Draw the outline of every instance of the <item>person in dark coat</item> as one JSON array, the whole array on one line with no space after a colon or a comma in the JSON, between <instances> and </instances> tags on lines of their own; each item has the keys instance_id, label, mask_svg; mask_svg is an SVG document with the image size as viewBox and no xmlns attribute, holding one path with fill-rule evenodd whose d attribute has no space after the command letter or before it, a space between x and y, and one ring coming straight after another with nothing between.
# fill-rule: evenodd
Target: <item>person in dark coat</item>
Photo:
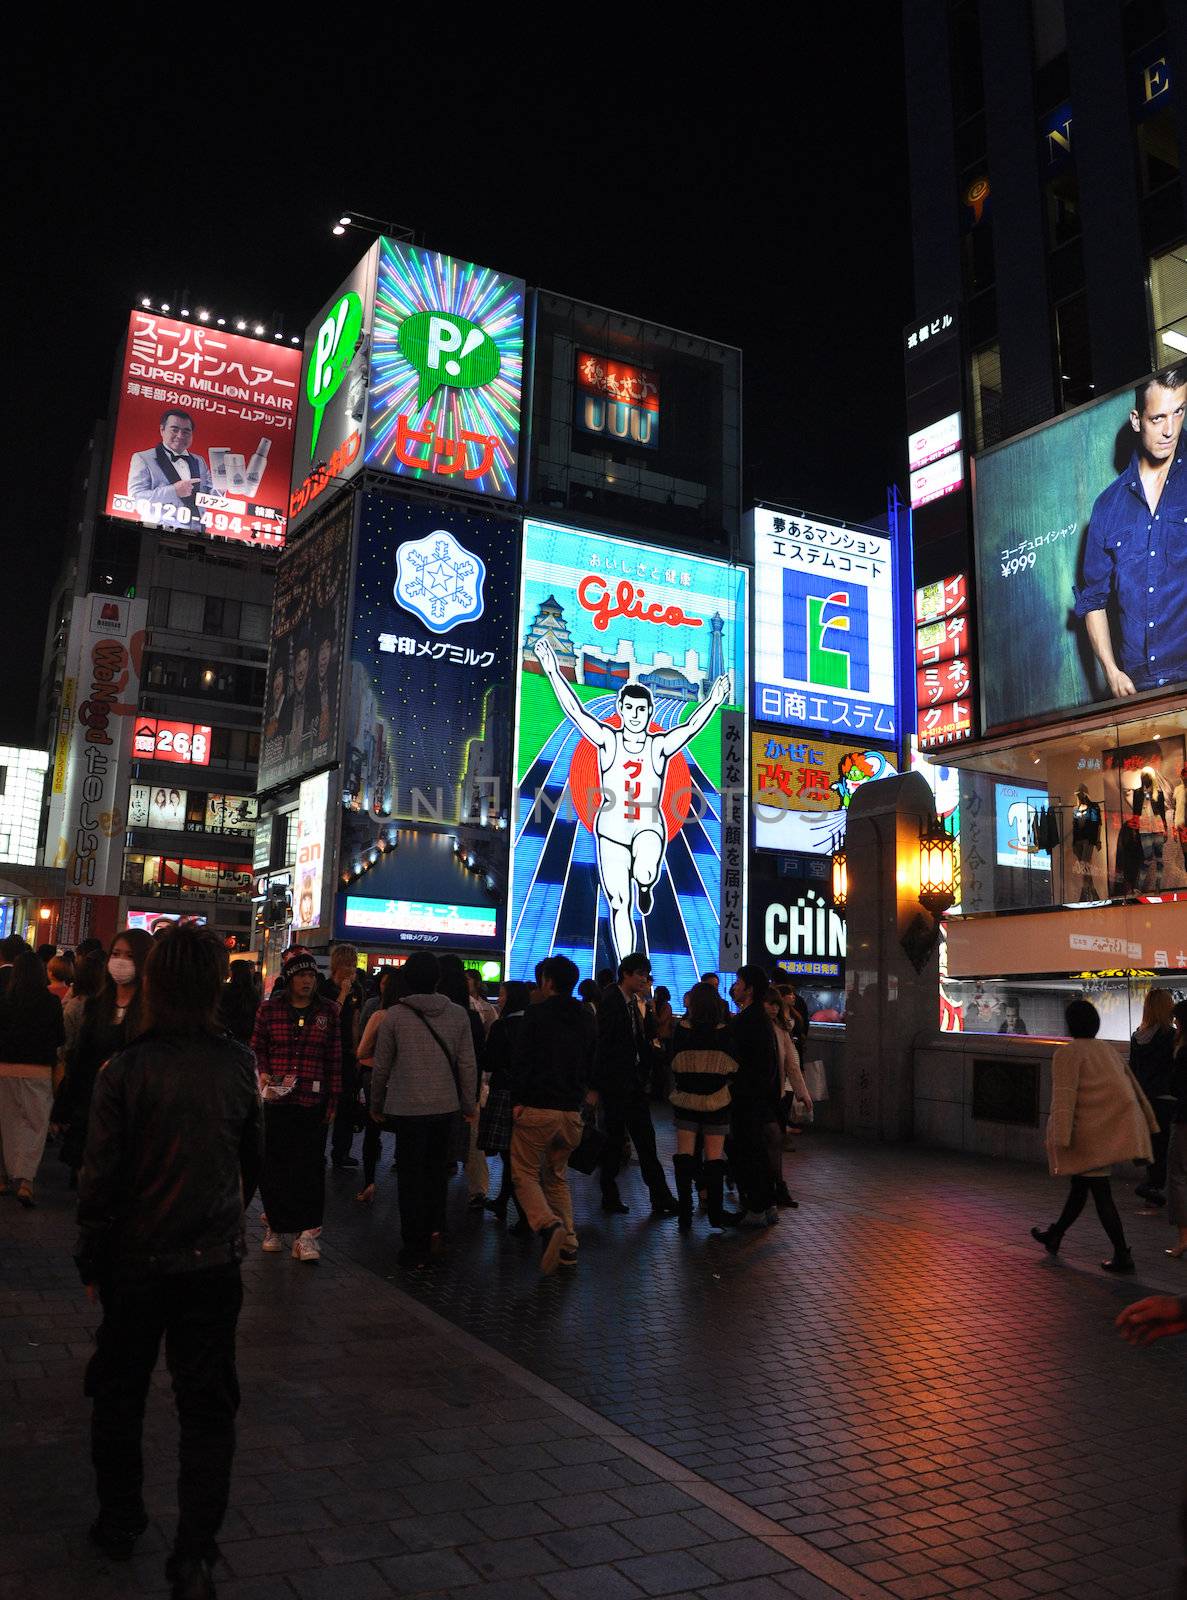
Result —
<instances>
[{"instance_id":1,"label":"person in dark coat","mask_svg":"<svg viewBox=\"0 0 1187 1600\"><path fill-rule=\"evenodd\" d=\"M173 1552L165 1566L175 1600L209 1600L215 1593L211 1572L228 1499L239 1396L235 1359L236 1324L242 1300L239 1264L245 1253L244 1208L255 1190L260 1164L261 1111L252 1055L216 1023L227 953L213 930L183 922L167 930L152 947L144 966L144 1032L104 1065L95 1086L79 1186L77 1265L83 1282L103 1306L103 1319L87 1371L86 1392L92 1401L92 1452L100 1511L89 1536L110 1558L127 1559L148 1522L142 1494L141 1433L146 1396L163 1338L180 1422L179 1516Z\"/></svg>"},{"instance_id":2,"label":"person in dark coat","mask_svg":"<svg viewBox=\"0 0 1187 1600\"><path fill-rule=\"evenodd\" d=\"M767 1154L770 1124L777 1125L782 1087L778 1051L773 1028L763 1003L770 984L766 972L754 964L740 968L729 993L739 1009L727 1027L727 1050L739 1065L731 1084L730 1155L745 1208L738 1222L743 1226L758 1226L778 1221L774 1178Z\"/></svg>"},{"instance_id":3,"label":"person in dark coat","mask_svg":"<svg viewBox=\"0 0 1187 1600\"><path fill-rule=\"evenodd\" d=\"M229 976L220 994L220 1020L233 1037L245 1045L250 1045L261 997L258 973L253 961L241 960L231 963Z\"/></svg>"},{"instance_id":4,"label":"person in dark coat","mask_svg":"<svg viewBox=\"0 0 1187 1600\"><path fill-rule=\"evenodd\" d=\"M44 1149L53 1101L53 1075L64 1034L61 1000L49 991L45 963L26 950L16 957L9 982L0 997L0 1194L15 1190L17 1200L27 1209L33 1206L33 1185Z\"/></svg>"},{"instance_id":5,"label":"person in dark coat","mask_svg":"<svg viewBox=\"0 0 1187 1600\"><path fill-rule=\"evenodd\" d=\"M651 1058L637 1001L650 989L651 973L649 958L639 952L626 956L619 966L619 981L605 992L598 1011L596 1059L590 1101L602 1107L606 1140L600 1171L603 1212L622 1215L629 1211L618 1190L617 1179L622 1160L624 1139L629 1133L650 1198L653 1216L676 1216L679 1209L658 1158L649 1102Z\"/></svg>"}]
</instances>

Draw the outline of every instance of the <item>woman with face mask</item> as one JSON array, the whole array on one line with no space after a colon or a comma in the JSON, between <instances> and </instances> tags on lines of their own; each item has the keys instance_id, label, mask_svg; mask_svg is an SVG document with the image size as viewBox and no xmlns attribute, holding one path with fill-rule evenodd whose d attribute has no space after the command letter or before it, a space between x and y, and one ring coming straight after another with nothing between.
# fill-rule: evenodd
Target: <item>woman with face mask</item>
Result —
<instances>
[{"instance_id":1,"label":"woman with face mask","mask_svg":"<svg viewBox=\"0 0 1187 1600\"><path fill-rule=\"evenodd\" d=\"M65 1076L55 1103L53 1122L66 1128L60 1151L62 1160L70 1167L74 1186L85 1146L89 1108L96 1075L107 1059L141 1032L140 1001L140 975L153 941L149 933L133 928L117 935L110 946L105 976L97 994L86 1002L79 1031L67 1054Z\"/></svg>"}]
</instances>

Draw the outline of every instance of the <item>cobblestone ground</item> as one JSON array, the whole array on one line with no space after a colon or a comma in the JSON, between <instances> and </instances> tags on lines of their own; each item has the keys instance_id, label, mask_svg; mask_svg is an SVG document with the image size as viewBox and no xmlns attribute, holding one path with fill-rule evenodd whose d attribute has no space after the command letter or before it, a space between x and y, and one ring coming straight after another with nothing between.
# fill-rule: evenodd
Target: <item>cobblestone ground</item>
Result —
<instances>
[{"instance_id":1,"label":"cobblestone ground","mask_svg":"<svg viewBox=\"0 0 1187 1600\"><path fill-rule=\"evenodd\" d=\"M573 1176L582 1246L576 1274L539 1281L533 1246L465 1207L464 1184L454 1184L451 1256L417 1280L396 1274L395 1182L384 1167L374 1208L353 1204L354 1176L332 1173L322 1264L252 1254L241 1331L242 1429L218 1586L223 1600L461 1594L495 1600L606 1600L647 1595L742 1600L1072 1596L1155 1600L1173 1595L1178 1562L1176 1510L1185 1440L1187 1341L1131 1351L1111 1329L1117 1308L1143 1292L1187 1290L1187 1269L1161 1255L1172 1230L1123 1206L1140 1271L1120 1284L1098 1272L1105 1242L1089 1210L1054 1263L1027 1236L1058 1211L1060 1186L1029 1169L914 1151L888 1151L806 1136L786 1167L801 1207L758 1236L677 1235L674 1223L652 1221L634 1168L624 1186L631 1216L603 1219L594 1181ZM166 1374L157 1375L145 1437L151 1527L133 1563L106 1563L84 1541L92 1506L81 1377L95 1320L69 1263L71 1202L50 1156L37 1212L0 1208L0 1407L7 1447L0 1490L0 1600L164 1594L162 1561L172 1529L176 1441Z\"/></svg>"}]
</instances>

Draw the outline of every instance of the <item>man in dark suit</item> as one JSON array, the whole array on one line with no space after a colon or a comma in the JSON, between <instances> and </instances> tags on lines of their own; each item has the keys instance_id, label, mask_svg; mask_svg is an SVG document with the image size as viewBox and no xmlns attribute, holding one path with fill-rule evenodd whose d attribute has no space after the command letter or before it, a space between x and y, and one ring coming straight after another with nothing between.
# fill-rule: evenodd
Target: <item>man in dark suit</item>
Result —
<instances>
[{"instance_id":1,"label":"man in dark suit","mask_svg":"<svg viewBox=\"0 0 1187 1600\"><path fill-rule=\"evenodd\" d=\"M626 956L619 965L618 983L606 990L598 1010L598 1039L593 1085L587 1099L602 1106L606 1141L600 1172L603 1212L622 1215L629 1211L618 1190L617 1179L621 1164L624 1136L628 1132L638 1157L641 1174L650 1192L652 1215L676 1216L679 1209L658 1158L648 1096L651 1063L638 1001L650 990L651 974L649 959L640 952Z\"/></svg>"}]
</instances>

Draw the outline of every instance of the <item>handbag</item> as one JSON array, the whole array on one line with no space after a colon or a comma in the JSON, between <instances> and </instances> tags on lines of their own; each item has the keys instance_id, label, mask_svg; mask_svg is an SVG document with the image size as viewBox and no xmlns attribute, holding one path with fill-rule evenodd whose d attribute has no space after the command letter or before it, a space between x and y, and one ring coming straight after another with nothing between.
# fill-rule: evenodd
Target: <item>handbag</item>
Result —
<instances>
[{"instance_id":1,"label":"handbag","mask_svg":"<svg viewBox=\"0 0 1187 1600\"><path fill-rule=\"evenodd\" d=\"M596 1113L592 1107L584 1105L582 1109L583 1130L580 1144L569 1154L568 1167L590 1176L600 1164L607 1141L606 1133L597 1125Z\"/></svg>"}]
</instances>

